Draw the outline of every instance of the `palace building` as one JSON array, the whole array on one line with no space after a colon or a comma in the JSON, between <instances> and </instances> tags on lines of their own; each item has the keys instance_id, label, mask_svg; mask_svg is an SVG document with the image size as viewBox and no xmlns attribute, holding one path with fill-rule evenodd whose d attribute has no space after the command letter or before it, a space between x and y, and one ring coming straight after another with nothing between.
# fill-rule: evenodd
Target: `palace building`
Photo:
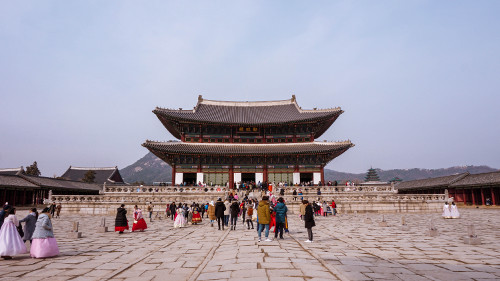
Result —
<instances>
[{"instance_id":1,"label":"palace building","mask_svg":"<svg viewBox=\"0 0 500 281\"><path fill-rule=\"evenodd\" d=\"M143 145L154 154L172 166L172 182L177 185L184 184L190 185L203 183L233 187L237 182L285 182L289 184L299 184L305 182L324 183L324 166L350 148L354 146L350 141L336 142L316 141L335 121L343 112L340 108L304 110L297 103L294 95L290 100L254 102L240 102L207 100L199 96L197 105L191 110L156 108L153 112L167 129L178 141L159 142L147 140Z\"/></svg>"}]
</instances>

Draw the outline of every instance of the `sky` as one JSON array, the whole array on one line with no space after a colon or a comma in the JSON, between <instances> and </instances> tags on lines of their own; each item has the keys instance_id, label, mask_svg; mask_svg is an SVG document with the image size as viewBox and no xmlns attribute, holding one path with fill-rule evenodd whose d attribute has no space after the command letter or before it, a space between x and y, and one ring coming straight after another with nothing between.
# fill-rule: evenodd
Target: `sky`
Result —
<instances>
[{"instance_id":1,"label":"sky","mask_svg":"<svg viewBox=\"0 0 500 281\"><path fill-rule=\"evenodd\" d=\"M345 111L319 140L338 141L350 139L356 146L328 164L327 168L347 172L364 172L371 167L383 169L434 168L468 165L486 165L500 169L500 16L500 1L189 1L3 1L0 10L0 168L25 167L37 161L43 176L60 176L69 166L125 168L149 152L140 145L147 139L165 141L174 139L151 111L157 106L171 108L193 108L199 95L212 100L254 101L290 99L293 93L298 103L303 109L340 107Z\"/></svg>"}]
</instances>

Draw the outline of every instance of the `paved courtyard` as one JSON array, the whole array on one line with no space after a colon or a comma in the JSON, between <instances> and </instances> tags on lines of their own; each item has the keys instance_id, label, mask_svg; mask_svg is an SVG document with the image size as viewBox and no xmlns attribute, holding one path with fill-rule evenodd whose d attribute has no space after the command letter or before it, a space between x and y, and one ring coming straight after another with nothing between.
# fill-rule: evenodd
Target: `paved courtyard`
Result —
<instances>
[{"instance_id":1,"label":"paved courtyard","mask_svg":"<svg viewBox=\"0 0 500 281\"><path fill-rule=\"evenodd\" d=\"M45 259L31 259L28 254L16 257L12 260L0 260L0 280L223 280L444 280L500 280L500 209L461 209L462 219L442 220L439 214L404 214L410 230L401 230L401 214L385 214L388 227L378 226L383 216L379 214L352 214L317 218L314 234L314 243L305 243L307 234L300 219L295 215L289 217L290 234L285 234L285 239L258 243L255 230L247 230L240 222L236 231L219 231L208 224L206 218L202 224L174 230L172 220L156 220L148 223L148 230L141 233L126 233L122 235L113 232L96 233L101 217L69 215L54 220L55 233L61 252L60 257ZM474 223L478 235L484 243L476 246L463 244L462 238L467 232L466 224ZM67 238L72 228L73 221L79 221L83 237L77 240ZM430 237L427 233L432 217L440 234L436 237ZM109 216L107 220L109 227L113 229L114 217ZM18 212L18 218L23 218L26 212ZM372 223L365 222L366 218L371 218Z\"/></svg>"}]
</instances>

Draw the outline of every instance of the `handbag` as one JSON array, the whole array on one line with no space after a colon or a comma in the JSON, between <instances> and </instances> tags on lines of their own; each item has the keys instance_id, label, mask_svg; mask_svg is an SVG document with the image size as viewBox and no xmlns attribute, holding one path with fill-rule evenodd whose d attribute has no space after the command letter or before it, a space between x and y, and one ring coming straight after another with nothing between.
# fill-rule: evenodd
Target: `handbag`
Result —
<instances>
[{"instance_id":1,"label":"handbag","mask_svg":"<svg viewBox=\"0 0 500 281\"><path fill-rule=\"evenodd\" d=\"M136 224L139 222L136 220L134 220L133 223Z\"/></svg>"},{"instance_id":2,"label":"handbag","mask_svg":"<svg viewBox=\"0 0 500 281\"><path fill-rule=\"evenodd\" d=\"M17 225L17 230L19 234L21 237L21 238L24 237L24 232L20 223L18 227Z\"/></svg>"}]
</instances>

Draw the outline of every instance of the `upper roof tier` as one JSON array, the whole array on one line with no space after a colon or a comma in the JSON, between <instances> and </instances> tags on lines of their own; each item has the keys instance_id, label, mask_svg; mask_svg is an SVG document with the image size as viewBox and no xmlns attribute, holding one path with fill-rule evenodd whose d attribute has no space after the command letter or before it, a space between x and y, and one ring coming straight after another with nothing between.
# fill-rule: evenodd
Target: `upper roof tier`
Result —
<instances>
[{"instance_id":1,"label":"upper roof tier","mask_svg":"<svg viewBox=\"0 0 500 281\"><path fill-rule=\"evenodd\" d=\"M178 133L172 132L175 126L167 124L172 121L210 124L233 125L275 125L313 121L323 121L327 127L320 131L321 135L335 120L343 111L339 108L305 110L298 106L294 94L290 100L248 102L222 101L206 100L200 95L196 106L191 110L157 108L153 111L167 128L174 136L178 137Z\"/></svg>"}]
</instances>

